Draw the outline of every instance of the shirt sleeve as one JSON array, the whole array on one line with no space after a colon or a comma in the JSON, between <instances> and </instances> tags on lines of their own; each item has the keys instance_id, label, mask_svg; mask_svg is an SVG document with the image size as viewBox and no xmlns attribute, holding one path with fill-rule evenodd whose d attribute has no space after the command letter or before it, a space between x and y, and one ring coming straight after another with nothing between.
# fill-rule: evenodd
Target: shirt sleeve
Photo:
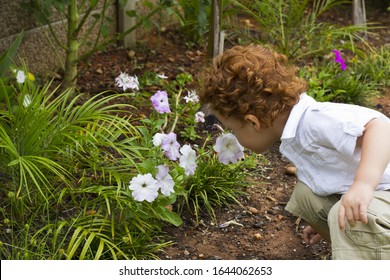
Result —
<instances>
[{"instance_id":1,"label":"shirt sleeve","mask_svg":"<svg viewBox=\"0 0 390 280\"><path fill-rule=\"evenodd\" d=\"M380 118L389 121L389 119L381 113L371 109L355 105L328 103L318 103L307 113L308 135L315 145L332 149L349 156L355 152L357 138L363 135L367 123L373 119Z\"/></svg>"}]
</instances>

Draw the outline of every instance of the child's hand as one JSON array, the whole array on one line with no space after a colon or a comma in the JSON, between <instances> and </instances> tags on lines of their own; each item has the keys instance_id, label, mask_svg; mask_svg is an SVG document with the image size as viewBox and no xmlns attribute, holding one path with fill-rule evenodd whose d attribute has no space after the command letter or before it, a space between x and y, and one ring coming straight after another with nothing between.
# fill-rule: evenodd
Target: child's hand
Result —
<instances>
[{"instance_id":1,"label":"child's hand","mask_svg":"<svg viewBox=\"0 0 390 280\"><path fill-rule=\"evenodd\" d=\"M368 223L367 216L367 211L368 207L372 200L373 196L373 188L364 184L354 183L348 191L342 196L339 210L338 215L339 226L341 230L345 230L345 225L346 219L352 228L356 223L356 221L360 221L364 223Z\"/></svg>"},{"instance_id":2,"label":"child's hand","mask_svg":"<svg viewBox=\"0 0 390 280\"><path fill-rule=\"evenodd\" d=\"M303 231L303 239L309 244L314 244L320 241L322 238L311 226L307 226Z\"/></svg>"}]
</instances>

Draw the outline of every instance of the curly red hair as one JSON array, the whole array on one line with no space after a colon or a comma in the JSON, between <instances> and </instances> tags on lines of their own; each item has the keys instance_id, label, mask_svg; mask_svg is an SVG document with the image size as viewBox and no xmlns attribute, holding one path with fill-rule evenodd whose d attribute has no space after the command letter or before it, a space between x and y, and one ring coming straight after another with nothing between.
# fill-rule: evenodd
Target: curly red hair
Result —
<instances>
[{"instance_id":1,"label":"curly red hair","mask_svg":"<svg viewBox=\"0 0 390 280\"><path fill-rule=\"evenodd\" d=\"M267 127L271 126L276 117L287 109L291 108L298 102L300 94L306 90L307 86L306 82L296 76L295 71L295 67L287 65L287 60L286 56L279 54L259 45L252 45L246 46L236 46L227 50L222 54L213 59L212 64L202 70L198 77L199 83L198 95L202 104L208 104L213 111L217 112L225 117L234 116L243 121L245 115L250 114L254 115L259 119L260 123L263 127Z\"/></svg>"}]
</instances>

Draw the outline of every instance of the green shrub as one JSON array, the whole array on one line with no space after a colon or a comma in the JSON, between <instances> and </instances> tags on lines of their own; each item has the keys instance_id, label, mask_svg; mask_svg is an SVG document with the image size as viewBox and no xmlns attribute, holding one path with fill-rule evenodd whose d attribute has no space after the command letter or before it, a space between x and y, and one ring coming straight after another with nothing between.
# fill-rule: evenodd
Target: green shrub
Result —
<instances>
[{"instance_id":1,"label":"green shrub","mask_svg":"<svg viewBox=\"0 0 390 280\"><path fill-rule=\"evenodd\" d=\"M306 66L301 69L301 77L307 80L309 86L308 93L310 95L318 101L330 101L334 102L355 104L368 106L370 102L370 98L379 92L378 83L371 75L369 71L366 71L377 67L375 62L368 60L361 60L356 56L352 60L347 62L347 67L345 71L341 70L339 65L329 62L330 55L321 62L316 61L313 66ZM366 70L356 67L359 65L365 65ZM376 75L382 76L384 72L376 72Z\"/></svg>"},{"instance_id":2,"label":"green shrub","mask_svg":"<svg viewBox=\"0 0 390 280\"><path fill-rule=\"evenodd\" d=\"M280 53L284 54L291 59L299 59L303 57L311 57L321 55L338 46L341 40L352 43L351 48L355 48L354 40L362 41L358 33L366 28L361 26L351 26L341 27L328 23L318 21L318 16L336 6L348 2L341 0L314 0L316 1L300 0L285 1L277 0L257 0L253 1L243 0L234 0L234 5L238 7L254 21L257 28L255 32L242 31L241 29L236 31L241 38L253 43L270 45Z\"/></svg>"}]
</instances>

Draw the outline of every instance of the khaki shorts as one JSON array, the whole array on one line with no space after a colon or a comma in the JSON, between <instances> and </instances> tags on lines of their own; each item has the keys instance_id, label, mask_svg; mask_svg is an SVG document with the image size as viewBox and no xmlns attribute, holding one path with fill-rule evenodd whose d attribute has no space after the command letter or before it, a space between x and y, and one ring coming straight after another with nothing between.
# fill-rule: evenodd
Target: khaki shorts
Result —
<instances>
[{"instance_id":1,"label":"khaki shorts","mask_svg":"<svg viewBox=\"0 0 390 280\"><path fill-rule=\"evenodd\" d=\"M390 259L390 191L375 191L373 201L372 201L367 212L368 218L368 224L358 222L353 228L348 225L345 231L340 230L338 224L338 211L341 195L321 196L315 195L303 182L298 182L295 187L292 195L286 207L286 210L304 220L309 224L324 238L331 241L333 259Z\"/></svg>"}]
</instances>

